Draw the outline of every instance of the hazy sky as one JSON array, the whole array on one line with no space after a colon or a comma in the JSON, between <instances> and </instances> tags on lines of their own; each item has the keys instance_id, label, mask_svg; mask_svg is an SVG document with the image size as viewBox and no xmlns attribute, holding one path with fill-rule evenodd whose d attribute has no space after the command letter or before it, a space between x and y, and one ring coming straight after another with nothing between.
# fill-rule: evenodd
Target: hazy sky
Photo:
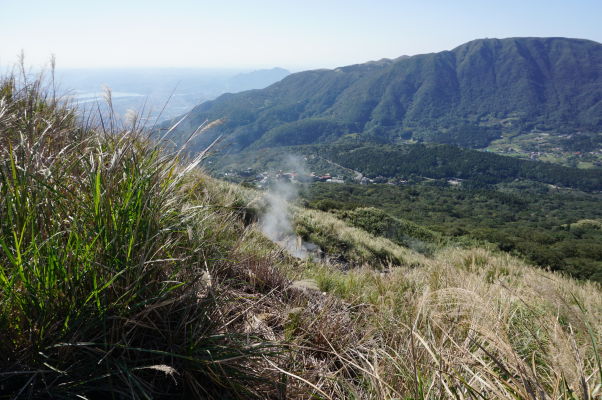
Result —
<instances>
[{"instance_id":1,"label":"hazy sky","mask_svg":"<svg viewBox=\"0 0 602 400\"><path fill-rule=\"evenodd\" d=\"M59 67L233 67L250 68L280 66L295 70L352 64L385 57L389 58L450 49L474 38L524 36L563 36L589 39L602 42L602 0L412 0L216 0L212 1L196 0L101 0L0 0L0 65L13 64L21 50L25 51L26 64L35 66L42 65L55 53Z\"/></svg>"}]
</instances>

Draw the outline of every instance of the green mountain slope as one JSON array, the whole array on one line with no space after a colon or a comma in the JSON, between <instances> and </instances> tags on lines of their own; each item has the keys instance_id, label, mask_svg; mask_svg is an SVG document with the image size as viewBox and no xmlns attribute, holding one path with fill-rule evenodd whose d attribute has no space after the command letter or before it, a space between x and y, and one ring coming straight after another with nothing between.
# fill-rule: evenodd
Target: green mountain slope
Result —
<instances>
[{"instance_id":1,"label":"green mountain slope","mask_svg":"<svg viewBox=\"0 0 602 400\"><path fill-rule=\"evenodd\" d=\"M219 134L225 134L231 149L256 148L330 142L347 133L359 133L366 139L392 143L408 139L454 144L466 147L486 147L493 139L540 130L553 131L553 133L602 132L602 45L594 41L560 38L510 38L474 40L449 51L355 65L329 70L318 70L296 73L265 89L224 96L196 107L176 132L185 134L206 120L222 119L226 122L205 138L201 146Z\"/></svg>"}]
</instances>

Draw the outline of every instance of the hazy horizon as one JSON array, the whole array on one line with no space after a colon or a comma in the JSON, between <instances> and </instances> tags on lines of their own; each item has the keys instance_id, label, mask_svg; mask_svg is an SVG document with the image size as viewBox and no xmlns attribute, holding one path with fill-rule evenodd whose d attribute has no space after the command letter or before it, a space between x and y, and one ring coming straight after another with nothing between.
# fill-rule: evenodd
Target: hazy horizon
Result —
<instances>
[{"instance_id":1,"label":"hazy horizon","mask_svg":"<svg viewBox=\"0 0 602 400\"><path fill-rule=\"evenodd\" d=\"M217 3L204 1L180 0L170 2L133 0L123 4L115 0L83 2L58 0L52 2L7 0L3 2L0 17L0 35L11 40L0 42L0 66L14 65L23 50L27 66L46 66L54 53L59 68L157 68L234 69L250 70L277 67L295 71L317 68L329 68L387 58L449 50L465 42L480 38L499 38L525 36L559 36L602 41L602 27L597 19L602 13L602 3L590 0L575 2L534 0L530 2L511 0L499 4L469 0L460 0L455 2L427 1L420 3L384 0L370 2L357 0L306 1L301 4L284 3L273 0L260 0L252 4L239 0Z\"/></svg>"}]
</instances>

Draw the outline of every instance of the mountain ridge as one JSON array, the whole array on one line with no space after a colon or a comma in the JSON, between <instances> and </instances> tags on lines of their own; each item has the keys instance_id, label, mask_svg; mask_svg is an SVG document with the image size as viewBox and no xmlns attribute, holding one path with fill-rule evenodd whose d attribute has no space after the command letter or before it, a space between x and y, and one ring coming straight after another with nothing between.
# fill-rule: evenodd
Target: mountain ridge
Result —
<instances>
[{"instance_id":1,"label":"mountain ridge","mask_svg":"<svg viewBox=\"0 0 602 400\"><path fill-rule=\"evenodd\" d=\"M453 144L465 147L481 148L506 134L522 134L535 129L565 133L602 132L602 44L584 39L547 38L509 38L505 39L477 39L445 51L351 65L328 70L324 69L295 73L264 89L223 96L196 106L178 132L188 132L203 121L222 118L226 121L214 132L213 137L222 134L232 150L336 141L344 133L359 133L370 140L393 143L407 139Z\"/></svg>"}]
</instances>

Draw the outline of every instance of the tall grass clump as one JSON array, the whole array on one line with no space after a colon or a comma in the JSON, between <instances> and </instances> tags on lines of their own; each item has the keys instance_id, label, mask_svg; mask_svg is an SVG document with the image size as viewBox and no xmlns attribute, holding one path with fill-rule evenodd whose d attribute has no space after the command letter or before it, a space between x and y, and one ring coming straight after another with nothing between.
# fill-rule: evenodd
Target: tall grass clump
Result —
<instances>
[{"instance_id":1,"label":"tall grass clump","mask_svg":"<svg viewBox=\"0 0 602 400\"><path fill-rule=\"evenodd\" d=\"M341 272L322 266L309 272L321 290L328 291L365 310L372 332L343 349L330 349L331 354L340 359L346 370L354 371L358 384L350 385L349 378L340 377L336 398L471 399L571 400L582 399L599 399L602 395L601 343L602 337L602 296L599 285L589 282L577 282L563 276L531 267L508 255L491 253L482 249L444 249L431 258L422 258L419 266L395 268L386 275L367 268ZM330 343L341 343L340 338Z\"/></svg>"},{"instance_id":2,"label":"tall grass clump","mask_svg":"<svg viewBox=\"0 0 602 400\"><path fill-rule=\"evenodd\" d=\"M259 379L254 366L267 350L262 342L232 332L226 322L233 318L227 298L212 281L213 268L227 255L220 229L232 215L202 206L200 182L190 176L199 158L184 166L178 153L168 153L145 136L136 118L121 124L105 115L82 122L66 102L56 98L41 78L30 80L24 75L5 77L0 83L0 398L159 398L176 395L185 398L253 398L265 382Z\"/></svg>"}]
</instances>

